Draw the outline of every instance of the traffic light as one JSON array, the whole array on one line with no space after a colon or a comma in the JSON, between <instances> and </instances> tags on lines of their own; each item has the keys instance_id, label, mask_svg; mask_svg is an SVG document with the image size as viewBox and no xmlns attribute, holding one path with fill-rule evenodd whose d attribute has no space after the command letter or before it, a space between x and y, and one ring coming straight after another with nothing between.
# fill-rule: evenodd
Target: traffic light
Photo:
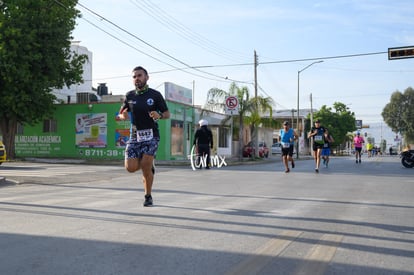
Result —
<instances>
[{"instance_id":1,"label":"traffic light","mask_svg":"<svg viewBox=\"0 0 414 275\"><path fill-rule=\"evenodd\" d=\"M406 47L402 47L390 48L388 50L388 59L390 60L399 59L410 58L414 58L414 46L410 46Z\"/></svg>"}]
</instances>

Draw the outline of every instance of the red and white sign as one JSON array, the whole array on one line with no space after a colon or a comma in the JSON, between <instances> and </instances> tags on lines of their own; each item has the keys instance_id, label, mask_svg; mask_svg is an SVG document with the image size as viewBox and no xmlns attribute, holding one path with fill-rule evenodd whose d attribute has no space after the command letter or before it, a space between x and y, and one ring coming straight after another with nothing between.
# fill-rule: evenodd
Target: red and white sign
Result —
<instances>
[{"instance_id":1,"label":"red and white sign","mask_svg":"<svg viewBox=\"0 0 414 275\"><path fill-rule=\"evenodd\" d=\"M228 114L232 115L234 114L238 114L239 110L239 105L238 98L234 96L230 96L226 98L225 103L225 113Z\"/></svg>"}]
</instances>

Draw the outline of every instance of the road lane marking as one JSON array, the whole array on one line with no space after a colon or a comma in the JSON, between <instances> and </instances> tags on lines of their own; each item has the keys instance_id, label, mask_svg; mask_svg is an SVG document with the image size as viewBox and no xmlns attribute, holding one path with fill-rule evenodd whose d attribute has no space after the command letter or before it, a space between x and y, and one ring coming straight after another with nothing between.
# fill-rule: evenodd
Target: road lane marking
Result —
<instances>
[{"instance_id":1,"label":"road lane marking","mask_svg":"<svg viewBox=\"0 0 414 275\"><path fill-rule=\"evenodd\" d=\"M320 240L318 244L313 247L305 257L302 264L298 268L294 274L298 275L313 274L313 275L324 274L325 270L330 262L333 258L336 252L337 248L343 239L343 235L325 234Z\"/></svg>"},{"instance_id":2,"label":"road lane marking","mask_svg":"<svg viewBox=\"0 0 414 275\"><path fill-rule=\"evenodd\" d=\"M264 245L260 247L255 251L247 258L234 267L230 271L226 273L227 275L258 274L268 263L272 258L277 256L285 250L294 240L300 236L304 232L298 231L283 231L281 234L265 243Z\"/></svg>"}]
</instances>

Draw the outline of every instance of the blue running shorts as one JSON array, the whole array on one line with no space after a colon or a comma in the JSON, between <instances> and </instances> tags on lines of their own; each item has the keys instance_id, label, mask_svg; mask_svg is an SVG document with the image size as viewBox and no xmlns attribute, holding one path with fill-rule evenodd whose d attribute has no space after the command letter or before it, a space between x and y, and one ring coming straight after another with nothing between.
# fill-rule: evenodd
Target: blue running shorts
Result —
<instances>
[{"instance_id":1,"label":"blue running shorts","mask_svg":"<svg viewBox=\"0 0 414 275\"><path fill-rule=\"evenodd\" d=\"M125 159L130 159L134 158L141 159L144 154L146 155L150 155L155 157L158 147L160 139L158 138L154 138L148 141L137 142L136 140L129 140L127 143L125 151Z\"/></svg>"}]
</instances>

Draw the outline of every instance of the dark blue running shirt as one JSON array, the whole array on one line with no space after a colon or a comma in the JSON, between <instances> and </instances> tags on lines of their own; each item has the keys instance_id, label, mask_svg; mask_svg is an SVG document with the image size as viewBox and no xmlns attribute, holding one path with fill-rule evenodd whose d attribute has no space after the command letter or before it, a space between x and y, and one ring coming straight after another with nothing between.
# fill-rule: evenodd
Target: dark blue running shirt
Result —
<instances>
[{"instance_id":1,"label":"dark blue running shirt","mask_svg":"<svg viewBox=\"0 0 414 275\"><path fill-rule=\"evenodd\" d=\"M167 105L162 95L159 91L149 88L147 90L141 93L138 93L134 90L128 92L123 103L122 107L128 109L126 110L132 114L132 124L136 126L137 130L153 129L154 137L159 137L159 132L157 122L150 117L149 112L152 111L156 111L162 113L168 110Z\"/></svg>"}]
</instances>

